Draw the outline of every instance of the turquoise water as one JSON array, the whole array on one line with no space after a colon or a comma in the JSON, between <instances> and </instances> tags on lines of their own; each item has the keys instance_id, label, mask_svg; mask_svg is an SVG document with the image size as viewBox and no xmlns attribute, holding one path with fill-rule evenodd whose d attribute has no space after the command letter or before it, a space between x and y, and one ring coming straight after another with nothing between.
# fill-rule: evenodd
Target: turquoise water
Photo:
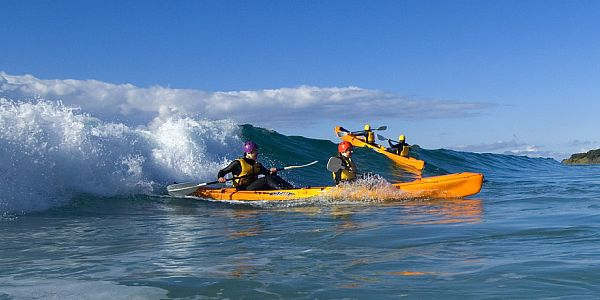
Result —
<instances>
[{"instance_id":1,"label":"turquoise water","mask_svg":"<svg viewBox=\"0 0 600 300\"><path fill-rule=\"evenodd\" d=\"M441 200L429 199L390 201L350 201L325 199L284 203L220 203L197 199L178 199L165 196L164 187L174 180L181 181L185 176L142 167L142 178L151 179L152 192L126 191L112 195L67 184L45 195L37 190L20 197L30 204L33 196L44 205L22 205L19 198L4 196L0 224L0 299L93 298L105 299L216 298L276 299L281 298L508 298L597 298L600 294L600 256L597 250L600 239L600 168L596 166L564 166L554 160L493 154L481 154L441 150L417 149L415 154L427 162L424 177L466 171L484 173L487 181L479 194L463 199ZM329 141L287 136L245 125L230 144L251 138L261 145L261 160L267 165L282 166L320 160L317 166L280 174L297 185L328 185L332 180L325 170L326 159L335 152L335 144ZM355 158L360 170L373 172L390 181L405 181L411 178L380 155L364 149L356 149ZM56 169L62 167L53 160L54 169L43 169L57 184L67 180ZM237 151L225 146L221 149L227 159L234 159ZM215 145L206 155L215 162L220 162ZM3 143L4 158L16 144ZM13 165L7 170L19 179L20 171ZM211 174L197 180L214 180ZM2 185L15 184L4 177ZM119 147L104 146L113 153ZM67 166L78 165L66 159ZM98 173L106 168L91 168Z\"/></svg>"}]
</instances>

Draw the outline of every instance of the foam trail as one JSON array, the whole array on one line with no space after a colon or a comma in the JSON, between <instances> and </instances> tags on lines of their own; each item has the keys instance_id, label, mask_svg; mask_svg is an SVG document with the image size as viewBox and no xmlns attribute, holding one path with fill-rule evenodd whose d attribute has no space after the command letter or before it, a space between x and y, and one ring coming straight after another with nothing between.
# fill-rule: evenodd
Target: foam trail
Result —
<instances>
[{"instance_id":1,"label":"foam trail","mask_svg":"<svg viewBox=\"0 0 600 300\"><path fill-rule=\"evenodd\" d=\"M85 193L102 196L142 193L147 194L163 194L164 185L173 180L183 181L212 179L216 171L228 162L226 158L235 155L240 142L239 127L230 121L218 121L200 120L168 112L162 112L147 126L129 127L120 123L106 122L57 102L42 101L32 102L16 102L0 97L0 212L24 212L41 210L68 202L75 195Z\"/></svg>"}]
</instances>

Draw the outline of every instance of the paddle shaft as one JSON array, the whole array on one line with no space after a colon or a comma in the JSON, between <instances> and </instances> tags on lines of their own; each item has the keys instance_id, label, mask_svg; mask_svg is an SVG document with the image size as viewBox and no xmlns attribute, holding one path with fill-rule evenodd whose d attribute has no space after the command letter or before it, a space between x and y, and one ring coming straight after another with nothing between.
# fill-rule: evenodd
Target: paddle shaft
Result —
<instances>
[{"instance_id":1,"label":"paddle shaft","mask_svg":"<svg viewBox=\"0 0 600 300\"><path fill-rule=\"evenodd\" d=\"M229 178L227 179L223 182L217 181L219 180L203 183L201 183L194 186L192 187L199 187L213 184L222 183L233 180L245 178L251 176L255 174L249 174L247 175ZM173 192L190 189L190 187L184 187L186 188L174 189L169 190L169 191ZM277 168L277 172L278 171L284 170L284 168Z\"/></svg>"},{"instance_id":2,"label":"paddle shaft","mask_svg":"<svg viewBox=\"0 0 600 300\"><path fill-rule=\"evenodd\" d=\"M371 130L373 131L378 130L376 131L386 130L387 128L387 126L380 126L379 128L373 129ZM362 131L350 132L350 133L354 135L359 134L365 133L367 131L363 130Z\"/></svg>"},{"instance_id":3,"label":"paddle shaft","mask_svg":"<svg viewBox=\"0 0 600 300\"><path fill-rule=\"evenodd\" d=\"M189 190L203 186L209 185L212 184L221 183L221 182L217 180L217 181L202 183L196 185L184 187L182 188L169 189L167 186L167 190L171 193L172 192L176 192L185 190ZM276 171L288 170L291 169L300 168L312 165L317 163L319 161L313 161L313 162L303 165L291 166L281 167L276 169ZM233 177L225 180L225 182L233 180L240 179L251 176L256 175L254 174L249 174L243 176Z\"/></svg>"},{"instance_id":4,"label":"paddle shaft","mask_svg":"<svg viewBox=\"0 0 600 300\"><path fill-rule=\"evenodd\" d=\"M300 168L312 165L318 162L319 161L313 161L313 162L303 165L292 166L288 166L284 167L276 168L276 172L284 170L294 169L296 168ZM230 180L241 179L250 176L255 175L253 174L250 174L246 175L237 177L233 177L228 179L225 180L227 181L232 181ZM202 184L202 186L212 184L219 183L219 181L212 181L214 182L210 182Z\"/></svg>"}]
</instances>

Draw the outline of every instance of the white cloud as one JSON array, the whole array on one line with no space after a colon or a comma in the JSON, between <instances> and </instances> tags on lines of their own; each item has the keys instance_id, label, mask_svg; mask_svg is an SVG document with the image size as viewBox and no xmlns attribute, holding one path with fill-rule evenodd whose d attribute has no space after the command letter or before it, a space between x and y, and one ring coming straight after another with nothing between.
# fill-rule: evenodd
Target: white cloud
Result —
<instances>
[{"instance_id":1,"label":"white cloud","mask_svg":"<svg viewBox=\"0 0 600 300\"><path fill-rule=\"evenodd\" d=\"M407 119L459 118L476 115L495 105L490 103L440 100L421 100L378 91L352 87L327 87L301 86L293 88L284 88L247 91L211 92L188 89L175 89L158 86L142 88L129 84L115 84L92 80L42 80L30 75L16 76L0 72L0 95L15 100L31 99L37 97L49 100L60 100L66 105L79 107L84 111L100 118L143 124L160 114L176 111L199 115L211 119L229 119L261 125L308 123L317 119L341 120L362 120L367 113L370 119L380 118Z\"/></svg>"}]
</instances>

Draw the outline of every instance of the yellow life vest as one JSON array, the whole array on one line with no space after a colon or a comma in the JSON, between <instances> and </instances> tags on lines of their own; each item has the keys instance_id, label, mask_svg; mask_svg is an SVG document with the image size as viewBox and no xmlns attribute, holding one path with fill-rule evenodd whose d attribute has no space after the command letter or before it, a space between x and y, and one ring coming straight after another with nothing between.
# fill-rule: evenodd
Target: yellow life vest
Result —
<instances>
[{"instance_id":1,"label":"yellow life vest","mask_svg":"<svg viewBox=\"0 0 600 300\"><path fill-rule=\"evenodd\" d=\"M352 180L356 178L356 166L353 161L349 158L341 158L342 162L343 169L341 171L339 181L347 181ZM338 182L336 175L336 172L333 172L332 174L334 181Z\"/></svg>"},{"instance_id":2,"label":"yellow life vest","mask_svg":"<svg viewBox=\"0 0 600 300\"><path fill-rule=\"evenodd\" d=\"M234 177L242 177L244 178L234 179L233 182L234 187L243 186L247 185L256 180L260 171L260 163L256 162L256 163L252 165L247 162L242 158L236 159L240 162L241 168L241 172Z\"/></svg>"},{"instance_id":3,"label":"yellow life vest","mask_svg":"<svg viewBox=\"0 0 600 300\"><path fill-rule=\"evenodd\" d=\"M366 132L367 136L366 134L366 142L370 144L374 144L375 142L375 136L374 132L369 130L369 131Z\"/></svg>"},{"instance_id":4,"label":"yellow life vest","mask_svg":"<svg viewBox=\"0 0 600 300\"><path fill-rule=\"evenodd\" d=\"M410 147L405 145L405 146L402 147L402 152L401 150L400 155L404 157L408 157L409 155L409 153Z\"/></svg>"}]
</instances>

